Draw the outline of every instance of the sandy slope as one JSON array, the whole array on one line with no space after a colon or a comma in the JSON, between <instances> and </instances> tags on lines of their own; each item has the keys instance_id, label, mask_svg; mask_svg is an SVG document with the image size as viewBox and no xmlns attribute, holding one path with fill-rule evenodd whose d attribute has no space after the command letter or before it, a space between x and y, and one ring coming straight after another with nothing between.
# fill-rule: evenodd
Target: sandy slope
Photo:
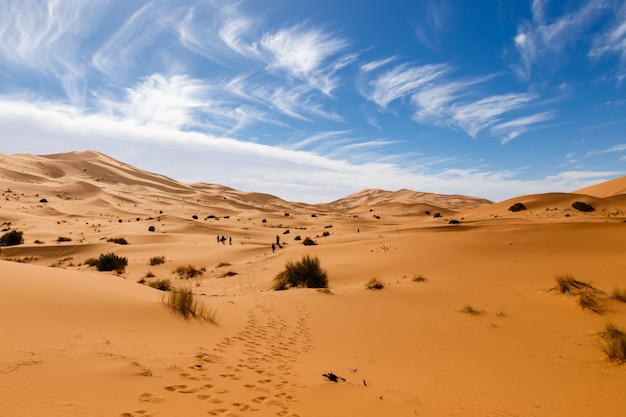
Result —
<instances>
[{"instance_id":1,"label":"sandy slope","mask_svg":"<svg viewBox=\"0 0 626 417\"><path fill-rule=\"evenodd\" d=\"M625 408L626 368L607 361L600 347L597 333L608 320L626 328L626 306L607 297L614 287L625 288L626 198L618 193L584 192L531 195L489 205L455 195L451 202L468 208L458 212L443 204L443 195L425 202L409 192L363 192L332 205L306 205L209 184L187 185L134 168L93 151L40 157L0 155L0 220L3 229L24 231L25 244L1 249L0 275L5 300L0 305L0 415L21 416L384 416L622 416ZM135 283L149 272L156 276L146 281L169 278L177 285L187 285L218 314L218 325L179 318L163 306L163 292ZM307 254L318 256L330 276L330 293L309 289L271 292L272 279L289 262ZM582 310L576 299L553 292L556 274L570 273L604 291L605 315ZM108 251L129 258L124 274L97 272L83 261ZM207 269L201 278L178 279L172 270L190 264ZM580 200L596 207L592 213L581 213L570 206ZM386 284L381 291L364 289L371 277ZM319 245L304 247L294 237L313 237ZM346 380L332 383L321 375L332 371ZM512 213L508 209L514 202L523 202L528 210ZM149 266L150 257L165 256L166 264ZM467 304L482 312L478 316L461 312ZM270 245L279 236L283 248L273 253ZM112 237L125 237L128 246L106 241ZM221 236L232 237L232 244L215 242ZM61 235L72 241L56 242Z\"/></svg>"}]
</instances>

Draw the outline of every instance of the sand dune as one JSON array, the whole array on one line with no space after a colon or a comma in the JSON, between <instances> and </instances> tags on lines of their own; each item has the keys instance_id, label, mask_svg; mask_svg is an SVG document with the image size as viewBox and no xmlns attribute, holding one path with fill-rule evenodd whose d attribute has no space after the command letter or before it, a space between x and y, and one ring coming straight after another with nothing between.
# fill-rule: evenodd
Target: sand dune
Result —
<instances>
[{"instance_id":1,"label":"sand dune","mask_svg":"<svg viewBox=\"0 0 626 417\"><path fill-rule=\"evenodd\" d=\"M385 416L623 416L626 367L606 358L598 334L608 321L626 329L626 304L610 297L614 287L624 289L626 197L619 179L575 192L528 195L496 203L473 197L438 195L409 191L365 190L327 205L292 203L267 194L247 193L211 183L186 184L127 165L95 151L50 155L0 155L0 223L4 232L23 231L24 244L0 248L0 276L5 300L0 304L0 415L15 416ZM302 289L271 291L273 279L287 264L306 255L317 256L328 274L330 290ZM145 285L163 279L190 288L205 305L217 312L217 325L176 315L165 306L166 293ZM598 289L593 295L604 311L600 314L581 307L578 297L554 291L558 274L570 274ZM111 252L127 258L128 265L123 273L98 272L84 261ZM191 279L181 279L174 270L189 265L204 273ZM380 290L367 290L364 285L374 277L385 286ZM575 201L590 204L595 210L584 213L571 206ZM522 202L527 209L512 213L510 206ZM321 375L330 373L346 379L332 382ZM316 240L317 246L302 246L305 236ZM282 247L273 252L271 246L278 236ZM165 263L149 265L154 257L164 257ZM126 238L127 245L116 244L114 238Z\"/></svg>"}]
</instances>

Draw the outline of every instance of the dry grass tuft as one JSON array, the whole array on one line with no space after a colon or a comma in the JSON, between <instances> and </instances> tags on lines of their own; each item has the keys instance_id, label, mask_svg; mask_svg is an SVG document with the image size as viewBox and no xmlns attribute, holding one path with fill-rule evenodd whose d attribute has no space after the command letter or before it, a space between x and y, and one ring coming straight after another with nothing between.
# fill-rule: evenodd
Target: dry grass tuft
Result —
<instances>
[{"instance_id":1,"label":"dry grass tuft","mask_svg":"<svg viewBox=\"0 0 626 417\"><path fill-rule=\"evenodd\" d=\"M366 289L375 290L380 290L384 288L385 287L384 283L380 281L376 278L372 278L366 283L365 287Z\"/></svg>"},{"instance_id":2,"label":"dry grass tuft","mask_svg":"<svg viewBox=\"0 0 626 417\"><path fill-rule=\"evenodd\" d=\"M610 360L622 364L626 361L626 332L611 322L607 322L603 331L599 333L601 340L601 347L603 351Z\"/></svg>"},{"instance_id":3,"label":"dry grass tuft","mask_svg":"<svg viewBox=\"0 0 626 417\"><path fill-rule=\"evenodd\" d=\"M192 265L188 265L186 266L180 266L176 268L173 272L178 275L181 279L186 278L184 279L189 279L197 277L202 276L206 270L204 267L199 269Z\"/></svg>"},{"instance_id":4,"label":"dry grass tuft","mask_svg":"<svg viewBox=\"0 0 626 417\"><path fill-rule=\"evenodd\" d=\"M597 295L597 291L586 290L579 293L579 297L578 302L580 306L584 309L589 310L595 313L600 314L605 314L606 309L604 305Z\"/></svg>"},{"instance_id":5,"label":"dry grass tuft","mask_svg":"<svg viewBox=\"0 0 626 417\"><path fill-rule=\"evenodd\" d=\"M412 280L419 283L422 282L424 282L428 279L426 277L421 274L415 274Z\"/></svg>"},{"instance_id":6,"label":"dry grass tuft","mask_svg":"<svg viewBox=\"0 0 626 417\"><path fill-rule=\"evenodd\" d=\"M626 289L614 288L611 297L612 298L617 301L621 302L626 303Z\"/></svg>"},{"instance_id":7,"label":"dry grass tuft","mask_svg":"<svg viewBox=\"0 0 626 417\"><path fill-rule=\"evenodd\" d=\"M216 319L216 314L215 310L208 308L202 301L198 300L190 288L174 288L168 295L166 302L166 305L173 311L179 314L186 319L194 318L207 321L213 324L217 324Z\"/></svg>"},{"instance_id":8,"label":"dry grass tuft","mask_svg":"<svg viewBox=\"0 0 626 417\"><path fill-rule=\"evenodd\" d=\"M581 292L590 290L595 291L597 290L589 283L583 282L577 280L570 274L562 274L555 277L557 283L556 290L563 294L568 295L577 295Z\"/></svg>"},{"instance_id":9,"label":"dry grass tuft","mask_svg":"<svg viewBox=\"0 0 626 417\"><path fill-rule=\"evenodd\" d=\"M482 311L475 308L470 305L466 305L460 310L462 313L469 314L475 316L482 314Z\"/></svg>"}]
</instances>

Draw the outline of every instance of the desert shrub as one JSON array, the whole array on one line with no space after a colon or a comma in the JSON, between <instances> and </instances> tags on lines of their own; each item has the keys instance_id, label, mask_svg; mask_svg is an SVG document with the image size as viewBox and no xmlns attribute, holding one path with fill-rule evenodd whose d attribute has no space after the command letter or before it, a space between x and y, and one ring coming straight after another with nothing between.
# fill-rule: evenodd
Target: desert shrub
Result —
<instances>
[{"instance_id":1,"label":"desert shrub","mask_svg":"<svg viewBox=\"0 0 626 417\"><path fill-rule=\"evenodd\" d=\"M163 291L169 291L172 289L171 282L169 279L157 279L159 280L152 281L147 284L149 286L156 289Z\"/></svg>"},{"instance_id":2,"label":"desert shrub","mask_svg":"<svg viewBox=\"0 0 626 417\"><path fill-rule=\"evenodd\" d=\"M626 303L626 289L614 288L614 289L611 296L614 300Z\"/></svg>"},{"instance_id":3,"label":"desert shrub","mask_svg":"<svg viewBox=\"0 0 626 417\"><path fill-rule=\"evenodd\" d=\"M294 262L290 261L286 263L285 270L276 275L274 289L277 290L284 290L292 287L325 288L329 285L326 271L322 269L318 258L305 255L300 261Z\"/></svg>"},{"instance_id":4,"label":"desert shrub","mask_svg":"<svg viewBox=\"0 0 626 417\"><path fill-rule=\"evenodd\" d=\"M439 218L441 217L441 213L437 212L433 215L433 218Z\"/></svg>"},{"instance_id":5,"label":"desert shrub","mask_svg":"<svg viewBox=\"0 0 626 417\"><path fill-rule=\"evenodd\" d=\"M462 223L460 221L456 219L453 219L449 221L448 224L455 225Z\"/></svg>"},{"instance_id":6,"label":"desert shrub","mask_svg":"<svg viewBox=\"0 0 626 417\"><path fill-rule=\"evenodd\" d=\"M375 290L380 290L384 288L385 287L384 283L383 283L376 278L372 278L365 284L366 289Z\"/></svg>"},{"instance_id":7,"label":"desert shrub","mask_svg":"<svg viewBox=\"0 0 626 417\"><path fill-rule=\"evenodd\" d=\"M557 284L556 290L561 293L567 295L575 295L579 294L582 290L594 290L593 286L589 283L582 282L577 280L570 274L562 274L555 277Z\"/></svg>"},{"instance_id":8,"label":"desert shrub","mask_svg":"<svg viewBox=\"0 0 626 417\"><path fill-rule=\"evenodd\" d=\"M331 235L331 233L327 231L324 231L322 236L325 237L327 237Z\"/></svg>"},{"instance_id":9,"label":"desert shrub","mask_svg":"<svg viewBox=\"0 0 626 417\"><path fill-rule=\"evenodd\" d=\"M601 342L601 347L603 351L611 361L622 363L626 362L626 332L610 322L607 322L603 331L600 332Z\"/></svg>"},{"instance_id":10,"label":"desert shrub","mask_svg":"<svg viewBox=\"0 0 626 417\"><path fill-rule=\"evenodd\" d=\"M470 305L465 305L460 311L463 313L472 315L476 316L481 314L483 312L482 311L475 308Z\"/></svg>"},{"instance_id":11,"label":"desert shrub","mask_svg":"<svg viewBox=\"0 0 626 417\"><path fill-rule=\"evenodd\" d=\"M109 242L122 245L127 245L128 243L125 238L121 237L123 238L111 238L107 239L107 242Z\"/></svg>"},{"instance_id":12,"label":"desert shrub","mask_svg":"<svg viewBox=\"0 0 626 417\"><path fill-rule=\"evenodd\" d=\"M150 232L154 232L155 230L155 226L151 225L150 227L149 225L148 231Z\"/></svg>"},{"instance_id":13,"label":"desert shrub","mask_svg":"<svg viewBox=\"0 0 626 417\"><path fill-rule=\"evenodd\" d=\"M13 246L22 244L24 241L23 236L23 232L14 230L8 232L4 234L0 237L0 246Z\"/></svg>"},{"instance_id":14,"label":"desert shrub","mask_svg":"<svg viewBox=\"0 0 626 417\"><path fill-rule=\"evenodd\" d=\"M216 314L214 310L207 308L205 304L202 301L198 300L190 288L174 288L168 295L166 302L166 305L173 311L181 315L186 319L194 318L208 321L215 324L216 322Z\"/></svg>"},{"instance_id":15,"label":"desert shrub","mask_svg":"<svg viewBox=\"0 0 626 417\"><path fill-rule=\"evenodd\" d=\"M309 237L305 237L304 242L303 240L303 245L308 246L318 245L316 244L318 243Z\"/></svg>"},{"instance_id":16,"label":"desert shrub","mask_svg":"<svg viewBox=\"0 0 626 417\"><path fill-rule=\"evenodd\" d=\"M296 241L300 241L302 240L301 236L297 235L299 236L295 236L294 240Z\"/></svg>"},{"instance_id":17,"label":"desert shrub","mask_svg":"<svg viewBox=\"0 0 626 417\"><path fill-rule=\"evenodd\" d=\"M219 276L222 277L227 277L236 276L238 273L234 271L230 270Z\"/></svg>"},{"instance_id":18,"label":"desert shrub","mask_svg":"<svg viewBox=\"0 0 626 417\"><path fill-rule=\"evenodd\" d=\"M198 220L198 216L197 215L193 215L192 218L192 219L197 220Z\"/></svg>"},{"instance_id":19,"label":"desert shrub","mask_svg":"<svg viewBox=\"0 0 626 417\"><path fill-rule=\"evenodd\" d=\"M578 302L582 309L586 309L598 314L604 314L605 308L595 292L591 290L585 290L580 292Z\"/></svg>"},{"instance_id":20,"label":"desert shrub","mask_svg":"<svg viewBox=\"0 0 626 417\"><path fill-rule=\"evenodd\" d=\"M162 264L166 262L166 260L165 256L155 256L150 258L149 263L150 266L154 266Z\"/></svg>"},{"instance_id":21,"label":"desert shrub","mask_svg":"<svg viewBox=\"0 0 626 417\"><path fill-rule=\"evenodd\" d=\"M224 267L231 266L231 264L227 262L221 262L215 267L218 268Z\"/></svg>"},{"instance_id":22,"label":"desert shrub","mask_svg":"<svg viewBox=\"0 0 626 417\"><path fill-rule=\"evenodd\" d=\"M48 203L48 200L44 198L43 198L38 201L41 203Z\"/></svg>"},{"instance_id":23,"label":"desert shrub","mask_svg":"<svg viewBox=\"0 0 626 417\"><path fill-rule=\"evenodd\" d=\"M32 243L37 244L45 244L45 242L38 239L37 239Z\"/></svg>"},{"instance_id":24,"label":"desert shrub","mask_svg":"<svg viewBox=\"0 0 626 417\"><path fill-rule=\"evenodd\" d=\"M86 260L85 259L84 264L85 264L91 267L94 267L98 265L99 261L97 258L90 258Z\"/></svg>"},{"instance_id":25,"label":"desert shrub","mask_svg":"<svg viewBox=\"0 0 626 417\"><path fill-rule=\"evenodd\" d=\"M421 274L415 274L412 280L415 282L423 282L427 280L427 278Z\"/></svg>"},{"instance_id":26,"label":"desert shrub","mask_svg":"<svg viewBox=\"0 0 626 417\"><path fill-rule=\"evenodd\" d=\"M572 205L573 208L582 212L589 212L594 211L594 207L589 204L584 202L579 201L575 201Z\"/></svg>"},{"instance_id":27,"label":"desert shrub","mask_svg":"<svg viewBox=\"0 0 626 417\"><path fill-rule=\"evenodd\" d=\"M507 209L512 212L516 212L526 210L526 206L523 203L519 202L512 205Z\"/></svg>"},{"instance_id":28,"label":"desert shrub","mask_svg":"<svg viewBox=\"0 0 626 417\"><path fill-rule=\"evenodd\" d=\"M70 242L73 240L69 237L60 236L57 238L57 242Z\"/></svg>"},{"instance_id":29,"label":"desert shrub","mask_svg":"<svg viewBox=\"0 0 626 417\"><path fill-rule=\"evenodd\" d=\"M153 272L149 271L148 271L145 276L147 278L151 278L155 277L155 274Z\"/></svg>"},{"instance_id":30,"label":"desert shrub","mask_svg":"<svg viewBox=\"0 0 626 417\"><path fill-rule=\"evenodd\" d=\"M190 264L191 265L177 267L173 272L178 275L181 279L185 278L187 279L194 278L198 276L202 276L206 270L204 267L199 269L194 266Z\"/></svg>"},{"instance_id":31,"label":"desert shrub","mask_svg":"<svg viewBox=\"0 0 626 417\"><path fill-rule=\"evenodd\" d=\"M96 268L100 271L110 271L123 272L128 263L128 262L126 257L121 257L111 252L112 253L102 254L100 255L97 261Z\"/></svg>"}]
</instances>

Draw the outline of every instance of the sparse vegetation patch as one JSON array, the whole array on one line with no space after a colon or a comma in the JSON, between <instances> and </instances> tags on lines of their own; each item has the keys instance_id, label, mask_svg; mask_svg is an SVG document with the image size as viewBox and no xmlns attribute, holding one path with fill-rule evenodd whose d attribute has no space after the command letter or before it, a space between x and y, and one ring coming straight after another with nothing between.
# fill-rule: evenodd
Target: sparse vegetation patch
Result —
<instances>
[{"instance_id":1,"label":"sparse vegetation patch","mask_svg":"<svg viewBox=\"0 0 626 417\"><path fill-rule=\"evenodd\" d=\"M119 273L123 272L128 263L127 258L125 257L121 257L112 252L105 254L101 254L95 263L96 268L100 271L115 271Z\"/></svg>"},{"instance_id":2,"label":"sparse vegetation patch","mask_svg":"<svg viewBox=\"0 0 626 417\"><path fill-rule=\"evenodd\" d=\"M127 245L128 243L126 239L122 237L120 238L111 238L107 239L107 242L109 242L122 245Z\"/></svg>"},{"instance_id":3,"label":"sparse vegetation patch","mask_svg":"<svg viewBox=\"0 0 626 417\"><path fill-rule=\"evenodd\" d=\"M22 244L24 241L23 236L23 232L14 230L8 232L4 234L0 237L0 246L14 246Z\"/></svg>"},{"instance_id":4,"label":"sparse vegetation patch","mask_svg":"<svg viewBox=\"0 0 626 417\"><path fill-rule=\"evenodd\" d=\"M462 313L469 314L475 316L482 314L482 311L475 308L470 305L466 305L460 310Z\"/></svg>"},{"instance_id":5,"label":"sparse vegetation patch","mask_svg":"<svg viewBox=\"0 0 626 417\"><path fill-rule=\"evenodd\" d=\"M613 292L611 297L615 300L621 302L626 303L626 289L614 288Z\"/></svg>"},{"instance_id":6,"label":"sparse vegetation patch","mask_svg":"<svg viewBox=\"0 0 626 417\"><path fill-rule=\"evenodd\" d=\"M169 291L172 289L171 282L169 279L159 279L154 281L148 282L148 284L147 285L153 288L163 291Z\"/></svg>"},{"instance_id":7,"label":"sparse vegetation patch","mask_svg":"<svg viewBox=\"0 0 626 417\"><path fill-rule=\"evenodd\" d=\"M594 211L594 207L589 204L584 202L579 201L577 201L572 204L573 208L579 211L584 212L590 212Z\"/></svg>"},{"instance_id":8,"label":"sparse vegetation patch","mask_svg":"<svg viewBox=\"0 0 626 417\"><path fill-rule=\"evenodd\" d=\"M288 261L285 267L285 270L279 273L275 279L274 290L285 290L292 287L325 288L329 285L326 271L322 269L318 258L305 255L302 259L296 262Z\"/></svg>"},{"instance_id":9,"label":"sparse vegetation patch","mask_svg":"<svg viewBox=\"0 0 626 417\"><path fill-rule=\"evenodd\" d=\"M190 288L175 288L169 293L165 303L170 309L184 318L187 319L193 318L207 321L216 324L216 314L214 310L210 309L201 301L197 299L197 298Z\"/></svg>"},{"instance_id":10,"label":"sparse vegetation patch","mask_svg":"<svg viewBox=\"0 0 626 417\"><path fill-rule=\"evenodd\" d=\"M555 277L557 283L556 290L563 294L568 295L578 295L581 291L586 290L595 290L593 286L589 283L584 282L576 280L571 274L560 274Z\"/></svg>"},{"instance_id":11,"label":"sparse vegetation patch","mask_svg":"<svg viewBox=\"0 0 626 417\"><path fill-rule=\"evenodd\" d=\"M375 290L380 290L384 288L385 287L384 283L380 281L376 278L372 278L365 284L366 289Z\"/></svg>"},{"instance_id":12,"label":"sparse vegetation patch","mask_svg":"<svg viewBox=\"0 0 626 417\"><path fill-rule=\"evenodd\" d=\"M517 202L509 207L508 210L512 212L516 212L526 210L526 206L522 203L521 202Z\"/></svg>"},{"instance_id":13,"label":"sparse vegetation patch","mask_svg":"<svg viewBox=\"0 0 626 417\"><path fill-rule=\"evenodd\" d=\"M165 256L156 256L150 258L149 263L150 266L154 266L158 265L163 264L167 261L166 260Z\"/></svg>"},{"instance_id":14,"label":"sparse vegetation patch","mask_svg":"<svg viewBox=\"0 0 626 417\"><path fill-rule=\"evenodd\" d=\"M198 277L203 275L206 270L204 267L199 269L194 266L195 265L191 265L177 267L173 272L179 276L182 280L183 278L188 279Z\"/></svg>"},{"instance_id":15,"label":"sparse vegetation patch","mask_svg":"<svg viewBox=\"0 0 626 417\"><path fill-rule=\"evenodd\" d=\"M607 322L604 329L599 333L601 340L601 348L610 360L622 364L626 361L626 332L622 329L610 322Z\"/></svg>"}]
</instances>

